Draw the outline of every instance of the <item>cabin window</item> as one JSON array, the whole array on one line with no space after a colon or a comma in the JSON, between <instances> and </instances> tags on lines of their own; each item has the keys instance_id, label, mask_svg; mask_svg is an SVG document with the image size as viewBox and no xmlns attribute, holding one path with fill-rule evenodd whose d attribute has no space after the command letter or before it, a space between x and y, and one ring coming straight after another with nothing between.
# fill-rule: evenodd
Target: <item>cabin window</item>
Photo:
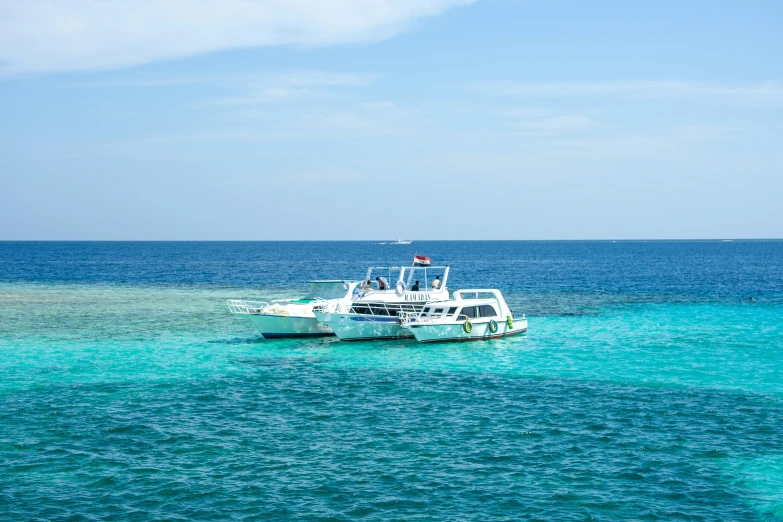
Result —
<instances>
[{"instance_id":1,"label":"cabin window","mask_svg":"<svg viewBox=\"0 0 783 522\"><path fill-rule=\"evenodd\" d=\"M478 307L479 315L481 317L493 317L497 316L497 313L493 306L489 305L482 305Z\"/></svg>"},{"instance_id":2,"label":"cabin window","mask_svg":"<svg viewBox=\"0 0 783 522\"><path fill-rule=\"evenodd\" d=\"M461 312L461 316L462 314L468 318L474 318L476 317L476 313L475 307L464 307Z\"/></svg>"},{"instance_id":3,"label":"cabin window","mask_svg":"<svg viewBox=\"0 0 783 522\"><path fill-rule=\"evenodd\" d=\"M448 315L454 315L456 313L457 309L457 307L450 307L448 311Z\"/></svg>"},{"instance_id":4,"label":"cabin window","mask_svg":"<svg viewBox=\"0 0 783 522\"><path fill-rule=\"evenodd\" d=\"M444 310L443 308L438 308L432 313L435 315L442 315L442 314Z\"/></svg>"}]
</instances>

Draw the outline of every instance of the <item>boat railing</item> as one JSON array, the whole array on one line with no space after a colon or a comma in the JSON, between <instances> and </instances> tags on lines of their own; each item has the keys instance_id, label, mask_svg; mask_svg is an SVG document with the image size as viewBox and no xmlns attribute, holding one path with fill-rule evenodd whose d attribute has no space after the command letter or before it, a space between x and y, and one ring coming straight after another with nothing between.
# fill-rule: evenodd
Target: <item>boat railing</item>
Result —
<instances>
[{"instance_id":1,"label":"boat railing","mask_svg":"<svg viewBox=\"0 0 783 522\"><path fill-rule=\"evenodd\" d=\"M419 314L426 304L399 303L373 302L352 302L350 308L350 312L365 315L393 317L399 317L401 313L410 313Z\"/></svg>"},{"instance_id":2,"label":"boat railing","mask_svg":"<svg viewBox=\"0 0 783 522\"><path fill-rule=\"evenodd\" d=\"M445 314L433 315L425 315L421 311L417 312L402 312L399 314L401 326L413 323L424 324L442 324L453 320L454 319ZM455 319L458 320L462 318L468 319L465 315L461 315Z\"/></svg>"},{"instance_id":3,"label":"boat railing","mask_svg":"<svg viewBox=\"0 0 783 522\"><path fill-rule=\"evenodd\" d=\"M420 315L420 311L418 312L413 312L407 311L409 312L399 312L398 314L401 325L406 325L410 324L414 322L419 322Z\"/></svg>"},{"instance_id":4,"label":"boat railing","mask_svg":"<svg viewBox=\"0 0 783 522\"><path fill-rule=\"evenodd\" d=\"M391 287L387 290L394 290L396 287L396 281L403 281L407 287L418 277L424 281L423 287L429 288L431 283L430 276L436 276L441 278L440 289L446 288L450 268L447 264L440 266L381 266L369 267L364 280L373 280L373 277L379 274L386 275Z\"/></svg>"},{"instance_id":5,"label":"boat railing","mask_svg":"<svg viewBox=\"0 0 783 522\"><path fill-rule=\"evenodd\" d=\"M263 309L269 306L269 302L257 301L235 300L227 300L227 305L231 313L247 315L252 314L259 314L263 313Z\"/></svg>"}]
</instances>

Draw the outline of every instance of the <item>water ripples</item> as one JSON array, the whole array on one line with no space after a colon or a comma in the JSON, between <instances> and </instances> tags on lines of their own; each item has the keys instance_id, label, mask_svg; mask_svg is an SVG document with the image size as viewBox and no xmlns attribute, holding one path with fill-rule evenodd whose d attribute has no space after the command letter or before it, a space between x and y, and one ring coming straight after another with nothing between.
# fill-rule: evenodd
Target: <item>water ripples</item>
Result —
<instances>
[{"instance_id":1,"label":"water ripples","mask_svg":"<svg viewBox=\"0 0 783 522\"><path fill-rule=\"evenodd\" d=\"M0 243L0 519L23 520L428 519L488 520L783 520L783 285L783 242L619 242L419 242L414 248L452 265L453 286L500 286L513 309L531 317L527 335L490 342L428 346L413 342L339 343L333 339L261 341L248 323L227 313L225 298L266 299L301 295L306 278L362 275L368 264L408 263L412 250L360 243Z\"/></svg>"},{"instance_id":2,"label":"water ripples","mask_svg":"<svg viewBox=\"0 0 783 522\"><path fill-rule=\"evenodd\" d=\"M253 370L215 378L154 384L51 386L24 394L8 394L0 398L2 434L0 480L8 516L51 518L98 514L106 518L243 518L360 517L370 519L433 517L452 519L569 519L666 518L754 520L760 513L750 507L758 493L724 480L725 468L736 462L751 463L782 451L783 408L779 402L761 401L752 395L625 386L592 381L544 380L446 372L370 370L359 372L317 364L317 358L244 357L237 362Z\"/></svg>"}]
</instances>

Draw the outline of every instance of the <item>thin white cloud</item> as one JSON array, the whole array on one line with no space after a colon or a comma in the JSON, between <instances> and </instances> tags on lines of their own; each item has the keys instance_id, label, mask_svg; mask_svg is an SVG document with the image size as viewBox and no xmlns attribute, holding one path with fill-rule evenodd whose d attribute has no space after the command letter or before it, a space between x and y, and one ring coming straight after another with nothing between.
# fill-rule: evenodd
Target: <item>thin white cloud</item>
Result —
<instances>
[{"instance_id":1,"label":"thin white cloud","mask_svg":"<svg viewBox=\"0 0 783 522\"><path fill-rule=\"evenodd\" d=\"M112 140L100 140L95 145L103 152L151 147L193 143L213 144L220 142L240 143L245 142L259 143L263 142L276 143L286 141L311 140L327 140L397 136L409 136L426 128L427 123L416 112L399 108L391 102L375 107L343 102L336 104L313 105L303 108L300 103L270 109L266 106L254 107L243 107L236 111L229 111L228 116L199 129L180 132L176 130L145 133L142 137ZM242 101L238 100L236 105L241 105Z\"/></svg>"},{"instance_id":2,"label":"thin white cloud","mask_svg":"<svg viewBox=\"0 0 783 522\"><path fill-rule=\"evenodd\" d=\"M582 132L600 127L606 127L606 124L596 121L586 113L558 113L549 108L541 107L510 107L495 112L508 122L510 126L528 136L536 136L545 137Z\"/></svg>"},{"instance_id":3,"label":"thin white cloud","mask_svg":"<svg viewBox=\"0 0 783 522\"><path fill-rule=\"evenodd\" d=\"M396 34L416 19L437 15L452 7L469 4L476 0L123 0L0 0L0 70L7 74L38 72L90 70L118 68L226 49L290 44L295 45L316 46L380 40Z\"/></svg>"},{"instance_id":4,"label":"thin white cloud","mask_svg":"<svg viewBox=\"0 0 783 522\"><path fill-rule=\"evenodd\" d=\"M522 171L546 173L545 177L569 175L581 172L590 164L603 164L626 161L637 162L696 159L701 162L705 157L715 157L717 144L730 140L735 133L744 129L716 126L675 126L647 132L616 132L597 135L561 135L544 139L531 139L527 134L520 140L518 134L469 130L453 132L445 142L442 134L427 136L426 140L430 146L419 167L426 169L450 172L455 175L467 174L474 175L478 172L492 172L496 179L515 184L524 179L518 174ZM495 149L488 147L488 143L499 146Z\"/></svg>"},{"instance_id":5,"label":"thin white cloud","mask_svg":"<svg viewBox=\"0 0 783 522\"><path fill-rule=\"evenodd\" d=\"M64 87L75 88L138 87L172 87L186 85L207 85L217 87L251 89L295 89L319 87L327 88L336 87L357 87L368 86L375 81L377 75L345 73L316 70L289 70L287 71L270 71L255 73L228 73L193 75L140 73L136 72L102 73L100 79L86 79L60 84Z\"/></svg>"},{"instance_id":6,"label":"thin white cloud","mask_svg":"<svg viewBox=\"0 0 783 522\"><path fill-rule=\"evenodd\" d=\"M749 85L716 85L677 81L611 82L583 83L531 83L514 81L483 82L475 86L482 92L491 96L509 96L533 98L580 98L603 97L622 97L642 99L684 97L714 99L751 105L783 107L783 86L775 83L768 83Z\"/></svg>"},{"instance_id":7,"label":"thin white cloud","mask_svg":"<svg viewBox=\"0 0 783 522\"><path fill-rule=\"evenodd\" d=\"M215 83L214 77L201 76L197 75L134 75L132 76L125 76L64 82L60 84L61 87L74 88L106 88L119 87L150 88L173 87L188 85Z\"/></svg>"},{"instance_id":8,"label":"thin white cloud","mask_svg":"<svg viewBox=\"0 0 783 522\"><path fill-rule=\"evenodd\" d=\"M533 141L527 142L526 146L531 150L537 150L544 155L551 154L556 157L567 151L566 157L577 158L582 162L608 162L624 160L662 160L691 157L696 157L716 144L729 139L732 134L743 129L721 126L701 125L670 126L657 131L622 133L613 133L598 135L561 136L557 139Z\"/></svg>"},{"instance_id":9,"label":"thin white cloud","mask_svg":"<svg viewBox=\"0 0 783 522\"><path fill-rule=\"evenodd\" d=\"M285 102L290 100L306 98L313 99L333 99L341 97L335 94L337 89L369 86L375 78L371 75L353 74L322 71L289 71L246 77L240 81L228 81L224 80L220 82L223 86L234 87L241 87L243 95L219 99L214 102L219 105L247 105L264 104Z\"/></svg>"},{"instance_id":10,"label":"thin white cloud","mask_svg":"<svg viewBox=\"0 0 783 522\"><path fill-rule=\"evenodd\" d=\"M370 84L373 80L375 76L369 75L331 72L327 71L290 71L276 73L263 76L259 80L268 83L272 83L282 87L308 87L317 86L321 87L344 86L365 86Z\"/></svg>"},{"instance_id":11,"label":"thin white cloud","mask_svg":"<svg viewBox=\"0 0 783 522\"><path fill-rule=\"evenodd\" d=\"M397 108L395 103L391 101L380 101L376 102L369 102L359 103L355 106L362 109L371 110L378 110L395 109Z\"/></svg>"},{"instance_id":12,"label":"thin white cloud","mask_svg":"<svg viewBox=\"0 0 783 522\"><path fill-rule=\"evenodd\" d=\"M497 114L502 117L514 119L526 119L550 117L554 115L554 111L552 109L540 107L513 107L507 108L497 111Z\"/></svg>"},{"instance_id":13,"label":"thin white cloud","mask_svg":"<svg viewBox=\"0 0 783 522\"><path fill-rule=\"evenodd\" d=\"M320 91L315 91L311 89L301 88L277 87L265 87L267 88L255 89L252 93L242 96L228 97L215 100L211 104L228 106L251 105L278 103L288 101L296 98L313 97Z\"/></svg>"},{"instance_id":14,"label":"thin white cloud","mask_svg":"<svg viewBox=\"0 0 783 522\"><path fill-rule=\"evenodd\" d=\"M580 132L600 126L600 124L586 115L582 114L566 114L568 115L553 116L544 118L524 120L515 123L515 126L529 133L544 136L548 136Z\"/></svg>"}]
</instances>

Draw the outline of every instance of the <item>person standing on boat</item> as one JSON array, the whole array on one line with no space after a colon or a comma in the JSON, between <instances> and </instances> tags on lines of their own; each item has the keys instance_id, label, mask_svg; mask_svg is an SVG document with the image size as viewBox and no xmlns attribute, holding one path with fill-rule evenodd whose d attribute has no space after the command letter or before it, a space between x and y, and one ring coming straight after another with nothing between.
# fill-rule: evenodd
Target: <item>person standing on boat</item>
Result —
<instances>
[{"instance_id":1,"label":"person standing on boat","mask_svg":"<svg viewBox=\"0 0 783 522\"><path fill-rule=\"evenodd\" d=\"M380 277L376 277L376 281L378 282L378 289L381 290L386 290L389 288L387 279L379 276Z\"/></svg>"},{"instance_id":2,"label":"person standing on boat","mask_svg":"<svg viewBox=\"0 0 783 522\"><path fill-rule=\"evenodd\" d=\"M414 285L412 286L410 290L413 291L420 291L420 284L419 280L416 280Z\"/></svg>"},{"instance_id":3,"label":"person standing on boat","mask_svg":"<svg viewBox=\"0 0 783 522\"><path fill-rule=\"evenodd\" d=\"M439 276L435 276L437 277L432 281L431 286L432 289L437 290L439 289L441 284L440 278Z\"/></svg>"}]
</instances>

